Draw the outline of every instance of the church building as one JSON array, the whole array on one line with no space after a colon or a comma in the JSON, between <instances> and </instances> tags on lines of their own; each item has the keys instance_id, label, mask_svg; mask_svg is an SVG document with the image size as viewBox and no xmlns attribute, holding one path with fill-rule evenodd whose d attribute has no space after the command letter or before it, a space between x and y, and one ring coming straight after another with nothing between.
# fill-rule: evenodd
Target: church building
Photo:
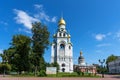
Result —
<instances>
[{"instance_id":1,"label":"church building","mask_svg":"<svg viewBox=\"0 0 120 80\"><path fill-rule=\"evenodd\" d=\"M59 67L59 72L73 72L73 47L71 41L71 37L69 33L67 32L66 27L66 23L64 19L63 18L62 16L58 23L58 28L56 32L53 36L53 42L51 48L51 63L57 62L58 63L60 68Z\"/></svg>"},{"instance_id":2,"label":"church building","mask_svg":"<svg viewBox=\"0 0 120 80\"><path fill-rule=\"evenodd\" d=\"M78 58L78 65L74 65L74 71L79 71L85 73L89 73L96 74L97 73L96 66L92 65L88 65L85 61L85 59L82 54L83 54L81 50L80 52L80 56Z\"/></svg>"}]
</instances>

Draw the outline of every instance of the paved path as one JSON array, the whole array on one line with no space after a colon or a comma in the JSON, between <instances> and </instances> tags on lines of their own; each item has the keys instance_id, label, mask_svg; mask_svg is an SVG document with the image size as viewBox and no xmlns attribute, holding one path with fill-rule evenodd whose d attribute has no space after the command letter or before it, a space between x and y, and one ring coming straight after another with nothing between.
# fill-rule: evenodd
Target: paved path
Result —
<instances>
[{"instance_id":1,"label":"paved path","mask_svg":"<svg viewBox=\"0 0 120 80\"><path fill-rule=\"evenodd\" d=\"M17 77L12 78L14 77L12 77L8 78L10 77L5 77L3 78L4 77L0 78L0 80L120 80L120 78L43 78L37 77L38 78L27 77L29 78L25 77L26 78L20 77L21 78Z\"/></svg>"},{"instance_id":2,"label":"paved path","mask_svg":"<svg viewBox=\"0 0 120 80\"><path fill-rule=\"evenodd\" d=\"M78 77L74 77L70 78L72 77L60 78L52 78L38 77L13 77L5 76L7 77L0 76L0 80L120 80L120 75L105 75L105 78L84 78Z\"/></svg>"}]
</instances>

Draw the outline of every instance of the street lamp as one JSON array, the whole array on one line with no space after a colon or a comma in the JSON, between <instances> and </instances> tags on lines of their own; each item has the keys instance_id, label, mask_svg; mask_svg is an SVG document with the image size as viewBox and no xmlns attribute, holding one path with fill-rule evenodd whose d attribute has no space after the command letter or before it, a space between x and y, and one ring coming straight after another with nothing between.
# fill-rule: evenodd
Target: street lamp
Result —
<instances>
[{"instance_id":1,"label":"street lamp","mask_svg":"<svg viewBox=\"0 0 120 80\"><path fill-rule=\"evenodd\" d=\"M88 74L88 66L86 62L86 68L87 72L86 70L87 74Z\"/></svg>"},{"instance_id":2,"label":"street lamp","mask_svg":"<svg viewBox=\"0 0 120 80\"><path fill-rule=\"evenodd\" d=\"M4 68L3 77L5 77L5 66L3 66ZM3 64L5 65L5 60L3 60Z\"/></svg>"},{"instance_id":3,"label":"street lamp","mask_svg":"<svg viewBox=\"0 0 120 80\"><path fill-rule=\"evenodd\" d=\"M4 69L3 77L5 77L6 67L6 63L9 61L3 60L4 67L3 65Z\"/></svg>"},{"instance_id":4,"label":"street lamp","mask_svg":"<svg viewBox=\"0 0 120 80\"><path fill-rule=\"evenodd\" d=\"M102 78L104 78L104 73L103 68L103 64L105 61L105 59L102 60L102 62L99 58L99 62L101 63L102 73Z\"/></svg>"}]
</instances>

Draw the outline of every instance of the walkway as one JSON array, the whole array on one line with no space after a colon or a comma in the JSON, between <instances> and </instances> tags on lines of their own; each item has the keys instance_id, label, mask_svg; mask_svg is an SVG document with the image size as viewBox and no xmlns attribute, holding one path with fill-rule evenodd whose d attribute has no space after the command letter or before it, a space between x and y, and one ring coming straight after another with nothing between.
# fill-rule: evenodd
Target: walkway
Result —
<instances>
[{"instance_id":1,"label":"walkway","mask_svg":"<svg viewBox=\"0 0 120 80\"><path fill-rule=\"evenodd\" d=\"M105 75L105 78L85 78L73 77L59 78L53 78L39 77L8 77L10 76L3 77L1 74L0 79L1 80L120 80L120 75Z\"/></svg>"}]
</instances>

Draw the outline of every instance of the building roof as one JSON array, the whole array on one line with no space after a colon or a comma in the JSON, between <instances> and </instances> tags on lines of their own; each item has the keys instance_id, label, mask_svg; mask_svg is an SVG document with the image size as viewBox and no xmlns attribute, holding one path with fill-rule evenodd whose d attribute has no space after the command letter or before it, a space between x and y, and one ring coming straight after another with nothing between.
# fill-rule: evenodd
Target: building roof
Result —
<instances>
[{"instance_id":1,"label":"building roof","mask_svg":"<svg viewBox=\"0 0 120 80\"><path fill-rule=\"evenodd\" d=\"M61 25L66 25L66 23L64 19L63 18L62 16L58 23L59 27Z\"/></svg>"}]
</instances>

